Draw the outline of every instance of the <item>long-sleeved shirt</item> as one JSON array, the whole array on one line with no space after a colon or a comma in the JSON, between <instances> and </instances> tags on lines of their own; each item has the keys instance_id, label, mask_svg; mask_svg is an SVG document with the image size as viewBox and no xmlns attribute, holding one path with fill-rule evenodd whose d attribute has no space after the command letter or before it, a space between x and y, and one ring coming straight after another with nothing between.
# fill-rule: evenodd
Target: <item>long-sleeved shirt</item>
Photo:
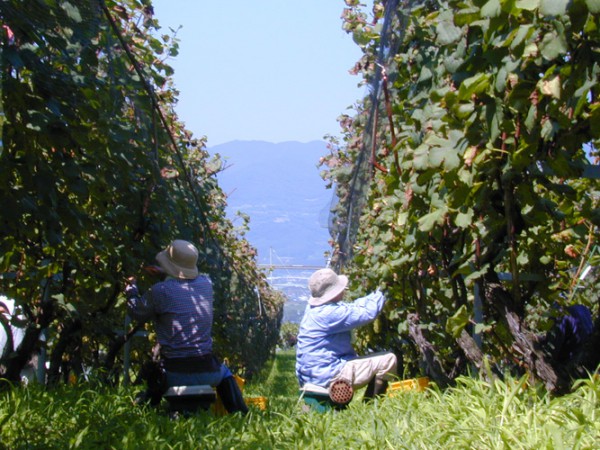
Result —
<instances>
[{"instance_id":1,"label":"long-sleeved shirt","mask_svg":"<svg viewBox=\"0 0 600 450\"><path fill-rule=\"evenodd\" d=\"M592 334L594 327L592 316L589 308L583 305L577 304L568 307L565 315L559 318L548 334L545 341L545 345L550 352L553 359L557 362L566 363L573 358L576 353L580 351L582 346L588 337Z\"/></svg>"},{"instance_id":2,"label":"long-sleeved shirt","mask_svg":"<svg viewBox=\"0 0 600 450\"><path fill-rule=\"evenodd\" d=\"M21 314L20 309L16 305L14 300L10 299L3 295L0 295L0 303L6 312L0 314L3 314L7 328L2 324L0 322L0 357L6 356L5 353L11 352L17 349L23 340L25 333L25 316ZM13 324L13 320L20 323L20 325Z\"/></svg>"},{"instance_id":3,"label":"long-sleeved shirt","mask_svg":"<svg viewBox=\"0 0 600 450\"><path fill-rule=\"evenodd\" d=\"M374 320L384 306L385 296L379 290L351 303L343 302L326 303L320 306L307 306L299 329L296 358L296 373L300 386L310 383L325 387L340 370L345 362L357 357L351 342L351 330Z\"/></svg>"},{"instance_id":4,"label":"long-sleeved shirt","mask_svg":"<svg viewBox=\"0 0 600 450\"><path fill-rule=\"evenodd\" d=\"M201 275L192 280L169 278L152 286L143 296L137 295L137 288L133 294L128 295L128 308L130 316L135 320L143 323L151 319L154 323L162 355L167 358L181 358L207 355L212 352L213 294L212 284L209 277L205 275Z\"/></svg>"}]
</instances>

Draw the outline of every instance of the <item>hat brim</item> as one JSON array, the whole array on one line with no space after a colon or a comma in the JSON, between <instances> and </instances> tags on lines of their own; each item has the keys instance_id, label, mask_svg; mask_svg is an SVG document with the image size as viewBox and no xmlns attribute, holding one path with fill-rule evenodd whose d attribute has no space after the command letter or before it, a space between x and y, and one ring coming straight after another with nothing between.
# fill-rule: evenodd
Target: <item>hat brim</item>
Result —
<instances>
[{"instance_id":1,"label":"hat brim","mask_svg":"<svg viewBox=\"0 0 600 450\"><path fill-rule=\"evenodd\" d=\"M191 268L186 268L179 266L171 261L168 255L167 250L163 250L156 255L156 259L161 268L169 275L176 278L185 279L194 279L198 277L199 273L197 267Z\"/></svg>"},{"instance_id":2,"label":"hat brim","mask_svg":"<svg viewBox=\"0 0 600 450\"><path fill-rule=\"evenodd\" d=\"M347 286L348 282L348 277L344 275L338 275L336 284L329 288L322 296L318 297L310 297L308 301L309 305L314 306L319 306L325 304L329 302L335 298L344 291Z\"/></svg>"}]
</instances>

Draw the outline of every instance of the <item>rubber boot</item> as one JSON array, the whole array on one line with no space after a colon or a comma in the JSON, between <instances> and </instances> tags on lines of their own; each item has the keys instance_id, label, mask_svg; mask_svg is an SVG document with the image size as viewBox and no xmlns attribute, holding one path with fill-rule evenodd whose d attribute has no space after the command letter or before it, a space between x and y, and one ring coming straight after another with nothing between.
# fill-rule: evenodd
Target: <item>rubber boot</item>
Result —
<instances>
[{"instance_id":1,"label":"rubber boot","mask_svg":"<svg viewBox=\"0 0 600 450\"><path fill-rule=\"evenodd\" d=\"M142 367L138 379L135 384L144 383L146 384L146 390L139 393L136 397L136 403L141 405L147 403L155 407L159 405L164 395L168 388L166 380L166 375L160 363L153 361L148 361L142 365Z\"/></svg>"},{"instance_id":2,"label":"rubber boot","mask_svg":"<svg viewBox=\"0 0 600 450\"><path fill-rule=\"evenodd\" d=\"M367 386L366 390L363 396L363 401L368 401L372 399L377 396L383 395L387 390L388 385L388 381L383 379L379 379L375 377L371 379L371 380Z\"/></svg>"},{"instance_id":3,"label":"rubber boot","mask_svg":"<svg viewBox=\"0 0 600 450\"><path fill-rule=\"evenodd\" d=\"M228 413L242 412L244 415L249 411L244 401L242 393L235 379L233 376L224 378L220 384L216 387L219 397Z\"/></svg>"}]
</instances>

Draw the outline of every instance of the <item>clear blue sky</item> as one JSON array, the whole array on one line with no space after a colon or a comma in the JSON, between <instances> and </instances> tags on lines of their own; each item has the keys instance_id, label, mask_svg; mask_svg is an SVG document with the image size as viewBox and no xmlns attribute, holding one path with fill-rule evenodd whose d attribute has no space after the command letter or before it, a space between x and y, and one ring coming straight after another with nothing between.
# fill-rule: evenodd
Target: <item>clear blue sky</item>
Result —
<instances>
[{"instance_id":1,"label":"clear blue sky","mask_svg":"<svg viewBox=\"0 0 600 450\"><path fill-rule=\"evenodd\" d=\"M342 28L341 14L345 6L344 0L232 0L224 2L201 0L153 0L155 16L161 25L161 32L169 33L169 28L183 27L177 33L180 46L180 54L169 62L175 71L174 79L176 87L180 92L176 112L195 137L208 136L208 147L235 140L261 140L272 142L321 140L325 134L339 135L340 131L336 118L362 97L365 89L357 87L361 78L347 73L362 54L359 48Z\"/></svg>"}]
</instances>

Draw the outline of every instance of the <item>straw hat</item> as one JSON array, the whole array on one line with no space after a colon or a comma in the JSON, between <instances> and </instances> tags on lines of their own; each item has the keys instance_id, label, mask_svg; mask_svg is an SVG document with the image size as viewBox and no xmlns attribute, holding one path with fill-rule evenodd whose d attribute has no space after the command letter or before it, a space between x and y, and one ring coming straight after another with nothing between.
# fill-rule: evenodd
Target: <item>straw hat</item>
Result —
<instances>
[{"instance_id":1,"label":"straw hat","mask_svg":"<svg viewBox=\"0 0 600 450\"><path fill-rule=\"evenodd\" d=\"M193 279L197 277L199 273L197 268L198 252L197 248L190 242L183 240L174 240L167 248L156 255L156 259L161 267L167 274L176 278L185 279Z\"/></svg>"},{"instance_id":2,"label":"straw hat","mask_svg":"<svg viewBox=\"0 0 600 450\"><path fill-rule=\"evenodd\" d=\"M348 278L343 275L338 275L331 269L326 268L318 270L310 277L308 285L311 293L308 303L313 306L318 306L326 303L336 298L339 294L343 292L348 283Z\"/></svg>"}]
</instances>

